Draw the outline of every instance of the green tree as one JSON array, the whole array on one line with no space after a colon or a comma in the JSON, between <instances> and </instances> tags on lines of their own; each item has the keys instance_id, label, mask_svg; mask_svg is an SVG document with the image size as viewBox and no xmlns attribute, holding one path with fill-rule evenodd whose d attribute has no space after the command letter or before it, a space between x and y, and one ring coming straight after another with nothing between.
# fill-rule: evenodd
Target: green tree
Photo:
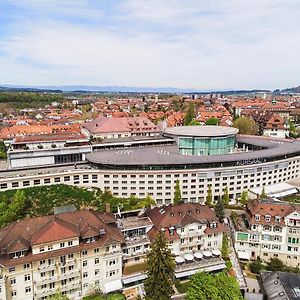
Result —
<instances>
[{"instance_id":1,"label":"green tree","mask_svg":"<svg viewBox=\"0 0 300 300\"><path fill-rule=\"evenodd\" d=\"M289 136L292 138L298 138L299 136L298 131L297 133L297 128L295 124L295 123L290 120L286 121L288 122L289 128Z\"/></svg>"},{"instance_id":2,"label":"green tree","mask_svg":"<svg viewBox=\"0 0 300 300\"><path fill-rule=\"evenodd\" d=\"M219 198L215 206L215 211L216 215L220 221L220 222L224 222L223 221L225 217L225 212L223 200L220 198Z\"/></svg>"},{"instance_id":3,"label":"green tree","mask_svg":"<svg viewBox=\"0 0 300 300\"><path fill-rule=\"evenodd\" d=\"M215 126L219 124L219 119L214 117L212 117L208 119L207 118L206 125L214 125Z\"/></svg>"},{"instance_id":4,"label":"green tree","mask_svg":"<svg viewBox=\"0 0 300 300\"><path fill-rule=\"evenodd\" d=\"M235 278L227 275L223 272L216 275L212 275L208 273L204 272L199 272L192 276L189 286L187 291L186 300L238 300L243 299L242 295L240 291L239 286Z\"/></svg>"},{"instance_id":5,"label":"green tree","mask_svg":"<svg viewBox=\"0 0 300 300\"><path fill-rule=\"evenodd\" d=\"M229 258L229 252L228 239L228 235L225 231L223 234L222 241L222 249L221 247L222 258L226 260Z\"/></svg>"},{"instance_id":6,"label":"green tree","mask_svg":"<svg viewBox=\"0 0 300 300\"><path fill-rule=\"evenodd\" d=\"M252 135L256 135L258 132L258 128L259 130L257 123L252 119L243 116L233 121L233 127L239 129L239 133L241 134Z\"/></svg>"},{"instance_id":7,"label":"green tree","mask_svg":"<svg viewBox=\"0 0 300 300\"><path fill-rule=\"evenodd\" d=\"M206 199L205 204L207 205L211 205L212 203L212 188L210 184L208 187Z\"/></svg>"},{"instance_id":8,"label":"green tree","mask_svg":"<svg viewBox=\"0 0 300 300\"><path fill-rule=\"evenodd\" d=\"M228 276L226 273L222 272L215 276L216 280L216 286L219 287L219 291L220 293L221 299L226 300L240 300L244 299L240 290L239 285L235 277Z\"/></svg>"},{"instance_id":9,"label":"green tree","mask_svg":"<svg viewBox=\"0 0 300 300\"><path fill-rule=\"evenodd\" d=\"M147 195L145 199L144 200L145 204L144 205L145 208L151 208L151 206L156 204L155 200L148 194L150 193L147 193Z\"/></svg>"},{"instance_id":10,"label":"green tree","mask_svg":"<svg viewBox=\"0 0 300 300\"><path fill-rule=\"evenodd\" d=\"M151 245L151 249L147 255L147 277L144 282L146 297L147 300L169 300L174 292L172 287L174 283L173 281L174 275L175 263L173 257L169 248L163 231L159 231L157 235Z\"/></svg>"},{"instance_id":11,"label":"green tree","mask_svg":"<svg viewBox=\"0 0 300 300\"><path fill-rule=\"evenodd\" d=\"M55 294L50 296L45 299L50 300L69 300L69 299L65 294L64 296L61 292L57 291Z\"/></svg>"},{"instance_id":12,"label":"green tree","mask_svg":"<svg viewBox=\"0 0 300 300\"><path fill-rule=\"evenodd\" d=\"M199 126L202 124L200 122L194 119L187 125L194 126Z\"/></svg>"},{"instance_id":13,"label":"green tree","mask_svg":"<svg viewBox=\"0 0 300 300\"><path fill-rule=\"evenodd\" d=\"M224 188L224 192L222 200L223 200L224 205L228 205L230 201L228 188L227 186Z\"/></svg>"},{"instance_id":14,"label":"green tree","mask_svg":"<svg viewBox=\"0 0 300 300\"><path fill-rule=\"evenodd\" d=\"M175 188L173 202L175 205L181 203L182 199L180 187L180 183L178 179L177 179L175 184Z\"/></svg>"},{"instance_id":15,"label":"green tree","mask_svg":"<svg viewBox=\"0 0 300 300\"><path fill-rule=\"evenodd\" d=\"M252 273L259 274L262 269L263 271L264 267L265 266L263 266L260 258L258 257L255 261L250 263L249 266L249 268Z\"/></svg>"},{"instance_id":16,"label":"green tree","mask_svg":"<svg viewBox=\"0 0 300 300\"><path fill-rule=\"evenodd\" d=\"M194 103L192 102L190 102L189 105L187 112L185 115L184 122L185 125L189 125L194 118L195 116L195 110Z\"/></svg>"},{"instance_id":17,"label":"green tree","mask_svg":"<svg viewBox=\"0 0 300 300\"><path fill-rule=\"evenodd\" d=\"M242 205L246 205L248 200L248 192L245 190L244 190L241 195L240 202Z\"/></svg>"},{"instance_id":18,"label":"green tree","mask_svg":"<svg viewBox=\"0 0 300 300\"><path fill-rule=\"evenodd\" d=\"M260 195L261 198L263 199L267 198L267 195L265 191L265 187L263 185L262 191Z\"/></svg>"},{"instance_id":19,"label":"green tree","mask_svg":"<svg viewBox=\"0 0 300 300\"><path fill-rule=\"evenodd\" d=\"M284 265L284 264L280 259L276 258L270 258L269 262L267 262L267 270L274 271L284 271L285 266Z\"/></svg>"},{"instance_id":20,"label":"green tree","mask_svg":"<svg viewBox=\"0 0 300 300\"><path fill-rule=\"evenodd\" d=\"M0 160L5 160L7 157L7 150L5 145L3 141L0 141Z\"/></svg>"},{"instance_id":21,"label":"green tree","mask_svg":"<svg viewBox=\"0 0 300 300\"><path fill-rule=\"evenodd\" d=\"M215 280L213 276L208 273L204 272L199 272L192 276L187 292L185 299L188 300L206 300L211 299L209 300L216 299L221 300L221 298L217 298L219 294L219 290L217 286L215 284Z\"/></svg>"}]
</instances>

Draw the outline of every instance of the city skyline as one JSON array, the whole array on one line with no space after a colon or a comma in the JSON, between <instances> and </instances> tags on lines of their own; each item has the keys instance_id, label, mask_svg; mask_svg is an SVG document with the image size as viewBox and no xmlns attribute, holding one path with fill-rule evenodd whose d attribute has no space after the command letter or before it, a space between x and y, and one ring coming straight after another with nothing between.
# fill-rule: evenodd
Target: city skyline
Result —
<instances>
[{"instance_id":1,"label":"city skyline","mask_svg":"<svg viewBox=\"0 0 300 300\"><path fill-rule=\"evenodd\" d=\"M0 4L0 83L4 85L87 85L110 86L165 87L202 90L233 89L273 89L290 87L299 85L297 78L300 62L294 59L300 49L298 37L300 3L296 1L222 1L207 3L203 1L138 1L134 0L122 1L64 1L50 0L40 1L30 0L25 2L17 0L5 1Z\"/></svg>"}]
</instances>

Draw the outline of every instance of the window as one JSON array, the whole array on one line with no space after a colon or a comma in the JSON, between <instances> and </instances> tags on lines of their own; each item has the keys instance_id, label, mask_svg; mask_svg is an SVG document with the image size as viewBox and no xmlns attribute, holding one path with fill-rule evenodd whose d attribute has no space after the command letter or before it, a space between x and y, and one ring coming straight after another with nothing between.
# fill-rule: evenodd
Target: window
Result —
<instances>
[{"instance_id":1,"label":"window","mask_svg":"<svg viewBox=\"0 0 300 300\"><path fill-rule=\"evenodd\" d=\"M68 246L72 246L73 245L73 241L68 241Z\"/></svg>"},{"instance_id":2,"label":"window","mask_svg":"<svg viewBox=\"0 0 300 300\"><path fill-rule=\"evenodd\" d=\"M88 272L84 272L83 274L83 278L87 278L88 276Z\"/></svg>"},{"instance_id":3,"label":"window","mask_svg":"<svg viewBox=\"0 0 300 300\"><path fill-rule=\"evenodd\" d=\"M50 289L54 289L55 287L55 282L50 282L49 287Z\"/></svg>"},{"instance_id":4,"label":"window","mask_svg":"<svg viewBox=\"0 0 300 300\"><path fill-rule=\"evenodd\" d=\"M100 272L99 269L95 269L95 276L99 275Z\"/></svg>"},{"instance_id":5,"label":"window","mask_svg":"<svg viewBox=\"0 0 300 300\"><path fill-rule=\"evenodd\" d=\"M11 285L15 285L16 283L16 278L14 277L10 279L10 283Z\"/></svg>"},{"instance_id":6,"label":"window","mask_svg":"<svg viewBox=\"0 0 300 300\"><path fill-rule=\"evenodd\" d=\"M27 294L31 293L31 287L29 286L27 287L25 287L25 293Z\"/></svg>"},{"instance_id":7,"label":"window","mask_svg":"<svg viewBox=\"0 0 300 300\"><path fill-rule=\"evenodd\" d=\"M99 253L99 248L95 248L94 251L94 253Z\"/></svg>"},{"instance_id":8,"label":"window","mask_svg":"<svg viewBox=\"0 0 300 300\"><path fill-rule=\"evenodd\" d=\"M25 273L24 278L25 283L26 281L30 281L31 279L31 278L30 274L26 274Z\"/></svg>"},{"instance_id":9,"label":"window","mask_svg":"<svg viewBox=\"0 0 300 300\"><path fill-rule=\"evenodd\" d=\"M18 291L14 290L12 291L11 292L11 297L16 297L17 296L17 292Z\"/></svg>"},{"instance_id":10,"label":"window","mask_svg":"<svg viewBox=\"0 0 300 300\"><path fill-rule=\"evenodd\" d=\"M30 263L26 263L25 265L24 263L24 269L30 269Z\"/></svg>"},{"instance_id":11,"label":"window","mask_svg":"<svg viewBox=\"0 0 300 300\"><path fill-rule=\"evenodd\" d=\"M84 260L83 263L83 267L87 267L87 260Z\"/></svg>"},{"instance_id":12,"label":"window","mask_svg":"<svg viewBox=\"0 0 300 300\"><path fill-rule=\"evenodd\" d=\"M95 259L95 264L99 264L99 258L97 256Z\"/></svg>"},{"instance_id":13,"label":"window","mask_svg":"<svg viewBox=\"0 0 300 300\"><path fill-rule=\"evenodd\" d=\"M60 244L60 248L64 248L65 246L65 242L61 242Z\"/></svg>"}]
</instances>

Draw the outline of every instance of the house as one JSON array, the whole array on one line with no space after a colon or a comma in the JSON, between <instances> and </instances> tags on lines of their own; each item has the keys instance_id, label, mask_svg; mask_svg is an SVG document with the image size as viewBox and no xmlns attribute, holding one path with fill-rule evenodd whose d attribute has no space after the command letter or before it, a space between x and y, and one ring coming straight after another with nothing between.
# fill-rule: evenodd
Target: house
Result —
<instances>
[{"instance_id":1,"label":"house","mask_svg":"<svg viewBox=\"0 0 300 300\"><path fill-rule=\"evenodd\" d=\"M107 139L112 138L117 138L135 136L155 136L159 134L159 131L155 124L148 119L144 117L110 117L99 116L94 121L88 122L83 125L83 129L89 136L93 136L95 138Z\"/></svg>"}]
</instances>

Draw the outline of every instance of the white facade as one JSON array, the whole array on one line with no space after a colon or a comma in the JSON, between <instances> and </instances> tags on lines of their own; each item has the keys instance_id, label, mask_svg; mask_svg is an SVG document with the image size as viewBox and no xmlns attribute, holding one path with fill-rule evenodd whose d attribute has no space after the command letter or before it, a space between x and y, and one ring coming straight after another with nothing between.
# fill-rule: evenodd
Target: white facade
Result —
<instances>
[{"instance_id":1,"label":"white facade","mask_svg":"<svg viewBox=\"0 0 300 300\"><path fill-rule=\"evenodd\" d=\"M183 200L187 202L205 202L207 195L208 186L211 186L213 198L217 200L219 196L223 195L224 187L228 187L230 198L234 200L240 197L242 192L251 188L264 186L287 181L297 178L300 174L300 157L294 157L272 162L234 167L220 168L198 169L160 170L107 170L93 169L89 168L83 169L70 169L66 168L59 171L54 168L49 168L45 171L41 168L38 173L35 171L3 173L0 179L0 190L5 190L36 186L56 184L64 184L77 185L83 187L97 187L103 190L110 190L115 196L124 197L135 196L141 198L146 197L148 194L155 199L158 205L171 204L174 193L176 180L179 179Z\"/></svg>"},{"instance_id":2,"label":"white facade","mask_svg":"<svg viewBox=\"0 0 300 300\"><path fill-rule=\"evenodd\" d=\"M43 246L47 255L46 259L36 260L34 258L33 262L16 265L5 268L1 267L0 290L0 299L3 300L30 300L34 299L43 300L55 293L59 289L71 299L82 299L82 296L87 295L89 292L99 288L105 293L122 288L121 277L122 279L122 257L121 244L115 242L100 248L96 247L82 251L78 250L75 252L64 255L60 255L54 248L48 252L48 244Z\"/></svg>"},{"instance_id":3,"label":"white facade","mask_svg":"<svg viewBox=\"0 0 300 300\"><path fill-rule=\"evenodd\" d=\"M263 260L267 261L271 258L274 257L278 258L288 265L296 267L300 265L300 213L295 210L295 211L285 217L284 220L285 226L281 226L282 216L275 217L275 222L279 224L252 224L248 231L235 233L235 248L240 256L250 259L255 259L259 257ZM262 220L263 223L269 216L265 216L255 215L256 220Z\"/></svg>"},{"instance_id":4,"label":"white facade","mask_svg":"<svg viewBox=\"0 0 300 300\"><path fill-rule=\"evenodd\" d=\"M284 139L289 136L289 128L275 128L267 129L265 128L262 135L267 136L273 137L280 138Z\"/></svg>"}]
</instances>

